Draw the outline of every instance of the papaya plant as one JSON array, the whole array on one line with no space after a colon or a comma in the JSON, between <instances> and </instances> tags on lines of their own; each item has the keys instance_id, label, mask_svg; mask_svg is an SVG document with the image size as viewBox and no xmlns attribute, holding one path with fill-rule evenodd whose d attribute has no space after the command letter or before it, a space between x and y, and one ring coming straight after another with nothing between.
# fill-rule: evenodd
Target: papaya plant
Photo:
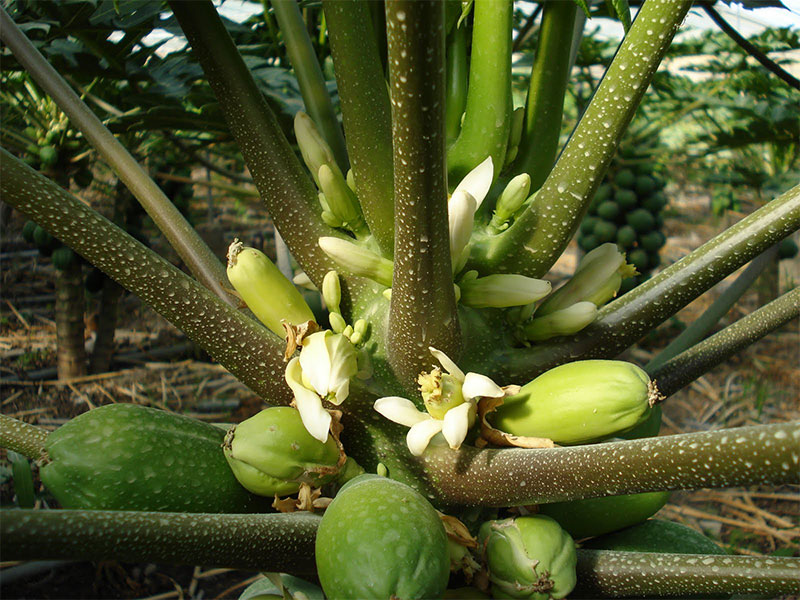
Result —
<instances>
[{"instance_id":1,"label":"papaya plant","mask_svg":"<svg viewBox=\"0 0 800 600\"><path fill-rule=\"evenodd\" d=\"M320 328L302 297L266 257L232 239L225 268L143 170L30 43L5 10L0 15L1 39L141 202L191 272L182 272L5 150L0 153L3 198L170 320L269 404L294 406L298 412L273 407L224 433L185 420L106 406L71 424L53 434L7 417L0 418L1 444L41 462L46 484L67 510L2 511L0 542L5 559L108 558L216 565L318 577L328 597L431 597L447 593L449 566L499 597L561 598L572 591L592 597L790 592L797 589L799 559L686 554L579 548L556 515L516 518L508 509L578 501L587 526L600 514L636 514L636 519L582 534L592 537L638 523L661 507L670 489L798 483L798 423L783 423L659 437L658 404L714 366L799 315L797 289L647 370L613 358L694 299L800 227L800 186L795 186L618 299L614 298L632 268L614 244L601 245L583 258L572 278L555 292L543 278L571 241L657 68L692 3L688 0L645 0L567 144L558 152L558 135L578 7L566 2L546 2L525 106L515 111L511 99L512 0L358 2L322 0L340 100L342 133L317 58L297 3L275 0L273 8L309 114L297 113L294 124L299 159L211 1L170 2L170 7L202 68L270 216L302 269L297 279L321 291L331 328ZM275 513L257 513L257 493L275 494ZM323 517L309 513L326 505L317 486L337 493ZM610 3L624 17L627 2Z\"/></svg>"}]
</instances>

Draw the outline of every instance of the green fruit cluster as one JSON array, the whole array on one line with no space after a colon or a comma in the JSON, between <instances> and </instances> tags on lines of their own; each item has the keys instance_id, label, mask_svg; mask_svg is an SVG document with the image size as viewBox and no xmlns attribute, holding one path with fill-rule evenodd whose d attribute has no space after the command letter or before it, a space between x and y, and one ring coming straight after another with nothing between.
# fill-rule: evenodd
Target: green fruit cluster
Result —
<instances>
[{"instance_id":1,"label":"green fruit cluster","mask_svg":"<svg viewBox=\"0 0 800 600\"><path fill-rule=\"evenodd\" d=\"M662 231L663 221L662 212L668 201L663 189L665 183L654 174L652 161L635 157L622 159L611 167L608 175L598 189L589 207L588 213L581 224L578 239L579 247L586 253L604 243L613 242L627 255L627 262L635 266L640 275L623 281L620 293L625 292L649 277L649 273L660 264L659 250L665 245L666 238Z\"/></svg>"}]
</instances>

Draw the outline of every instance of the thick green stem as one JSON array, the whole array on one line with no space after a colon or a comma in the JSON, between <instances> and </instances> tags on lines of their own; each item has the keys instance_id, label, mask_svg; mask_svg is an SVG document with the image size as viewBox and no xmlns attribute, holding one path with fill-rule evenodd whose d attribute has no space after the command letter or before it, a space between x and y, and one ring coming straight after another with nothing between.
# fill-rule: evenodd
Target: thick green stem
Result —
<instances>
[{"instance_id":1,"label":"thick green stem","mask_svg":"<svg viewBox=\"0 0 800 600\"><path fill-rule=\"evenodd\" d=\"M641 99L679 26L691 5L691 0L646 0L582 118L535 199L510 228L500 235L485 240L473 250L474 265L484 271L501 271L521 273L533 277L540 277L545 274L561 254L573 236L592 198Z\"/></svg>"},{"instance_id":2,"label":"thick green stem","mask_svg":"<svg viewBox=\"0 0 800 600\"><path fill-rule=\"evenodd\" d=\"M347 146L355 179L357 194L367 223L384 256L391 257L393 253L394 225L391 108L373 23L371 3L346 0L324 0L323 5L328 26L331 50L333 57L344 125L347 136Z\"/></svg>"},{"instance_id":3,"label":"thick green stem","mask_svg":"<svg viewBox=\"0 0 800 600\"><path fill-rule=\"evenodd\" d=\"M223 265L180 213L131 155L81 100L57 72L34 47L0 6L0 29L2 39L14 53L16 57L38 84L46 91L113 169L142 205L191 271L203 284L228 303L233 304L235 300L225 291L224 284L227 280Z\"/></svg>"},{"instance_id":4,"label":"thick green stem","mask_svg":"<svg viewBox=\"0 0 800 600\"><path fill-rule=\"evenodd\" d=\"M454 187L461 179L488 156L492 157L496 176L503 167L510 128L512 107L511 88L511 30L513 9L511 0L475 0L473 8L473 32L468 94L462 128L457 139L448 150L447 161L450 188Z\"/></svg>"},{"instance_id":5,"label":"thick green stem","mask_svg":"<svg viewBox=\"0 0 800 600\"><path fill-rule=\"evenodd\" d=\"M295 73L306 110L318 127L320 132L330 147L338 165L344 174L348 168L348 161L344 138L330 98L322 72L313 46L296 0L270 0L280 29L289 58Z\"/></svg>"},{"instance_id":6,"label":"thick green stem","mask_svg":"<svg viewBox=\"0 0 800 600\"><path fill-rule=\"evenodd\" d=\"M446 107L446 142L451 145L457 138L461 129L461 121L466 105L468 85L467 33L467 26L455 26L448 36L446 54L447 68Z\"/></svg>"},{"instance_id":7,"label":"thick green stem","mask_svg":"<svg viewBox=\"0 0 800 600\"><path fill-rule=\"evenodd\" d=\"M292 253L312 280L320 287L324 274L336 267L317 245L318 237L340 235L322 222L317 193L282 132L275 116L267 104L212 3L207 0L190 2L172 1L170 6L201 64L231 131L239 146L261 196L273 221L280 231Z\"/></svg>"},{"instance_id":8,"label":"thick green stem","mask_svg":"<svg viewBox=\"0 0 800 600\"><path fill-rule=\"evenodd\" d=\"M728 275L800 227L800 184L767 204L650 279L603 308L594 323L570 339L561 339L503 353L495 359L497 367L507 378L521 383L556 365L579 358L612 357L640 339L643 335L667 319Z\"/></svg>"},{"instance_id":9,"label":"thick green stem","mask_svg":"<svg viewBox=\"0 0 800 600\"><path fill-rule=\"evenodd\" d=\"M525 172L531 176L531 192L537 191L549 174L555 160L561 128L564 98L572 63L570 59L577 6L574 2L548 2L544 6L535 61L532 70L525 110L525 120L517 158L513 167L514 173Z\"/></svg>"},{"instance_id":10,"label":"thick green stem","mask_svg":"<svg viewBox=\"0 0 800 600\"><path fill-rule=\"evenodd\" d=\"M800 457L797 451L800 440L800 422L794 422L581 446L540 449L479 449L463 447L457 452L445 447L429 448L421 459L437 501L444 503L491 506L512 506L652 491L756 485L778 485L800 482Z\"/></svg>"},{"instance_id":11,"label":"thick green stem","mask_svg":"<svg viewBox=\"0 0 800 600\"><path fill-rule=\"evenodd\" d=\"M570 596L575 598L622 597L699 597L707 595L742 594L755 594L775 597L779 595L800 592L800 559L793 558L643 553L578 549L577 586Z\"/></svg>"},{"instance_id":12,"label":"thick green stem","mask_svg":"<svg viewBox=\"0 0 800 600\"><path fill-rule=\"evenodd\" d=\"M283 381L284 364L282 360L285 344L260 324L231 308L191 278L67 192L0 148L0 189L4 201L29 217L106 273L110 277L137 295L207 351L242 382L271 402L287 403L292 397Z\"/></svg>"},{"instance_id":13,"label":"thick green stem","mask_svg":"<svg viewBox=\"0 0 800 600\"><path fill-rule=\"evenodd\" d=\"M787 293L671 359L650 372L653 378L657 380L660 391L666 395L670 395L692 382L703 374L763 337L794 319L800 315L800 287Z\"/></svg>"},{"instance_id":14,"label":"thick green stem","mask_svg":"<svg viewBox=\"0 0 800 600\"><path fill-rule=\"evenodd\" d=\"M701 341L705 335L709 332L740 298L761 273L777 256L777 245L757 257L734 282L729 286L725 290L701 316L695 320L663 350L652 360L644 368L651 373L657 370L666 362Z\"/></svg>"},{"instance_id":15,"label":"thick green stem","mask_svg":"<svg viewBox=\"0 0 800 600\"><path fill-rule=\"evenodd\" d=\"M395 256L388 337L388 357L396 376L407 388L414 389L418 374L433 363L427 346L434 346L452 357L458 357L460 348L460 334L451 270L445 177L444 118L445 61L444 50L444 4L437 0L394 0L386 4L392 109L395 203Z\"/></svg>"},{"instance_id":16,"label":"thick green stem","mask_svg":"<svg viewBox=\"0 0 800 600\"><path fill-rule=\"evenodd\" d=\"M284 572L302 575L315 574L314 545L320 517L311 513L245 515L73 510L17 510L0 512L0 549L5 560L58 559L106 560L111 557L124 561L213 566L256 571Z\"/></svg>"},{"instance_id":17,"label":"thick green stem","mask_svg":"<svg viewBox=\"0 0 800 600\"><path fill-rule=\"evenodd\" d=\"M39 459L44 449L45 442L48 435L47 431L19 420L0 414L0 447L14 451L34 460Z\"/></svg>"}]
</instances>

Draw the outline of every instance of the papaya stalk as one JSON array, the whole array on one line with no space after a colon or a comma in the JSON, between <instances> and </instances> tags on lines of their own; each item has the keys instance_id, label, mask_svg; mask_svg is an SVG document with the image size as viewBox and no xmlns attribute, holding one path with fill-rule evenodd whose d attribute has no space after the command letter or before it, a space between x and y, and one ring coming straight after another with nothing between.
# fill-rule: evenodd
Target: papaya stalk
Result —
<instances>
[{"instance_id":1,"label":"papaya stalk","mask_svg":"<svg viewBox=\"0 0 800 600\"><path fill-rule=\"evenodd\" d=\"M187 513L71 510L67 511L17 510L12 515L6 510L0 516L0 549L4 556L18 560L37 559L47 556L53 559L105 560L111 555L128 562L151 561L169 564L208 565L257 571L283 572L307 576L315 573L314 542L320 516L308 513L245 515Z\"/></svg>"},{"instance_id":2,"label":"papaya stalk","mask_svg":"<svg viewBox=\"0 0 800 600\"><path fill-rule=\"evenodd\" d=\"M414 1L394 0L386 4L394 149L395 227L395 257L387 343L389 360L396 375L407 388L415 389L417 375L433 365L427 347L432 345L453 357L460 354L460 331L453 288L449 244L445 163L444 134L444 4L436 0Z\"/></svg>"},{"instance_id":3,"label":"papaya stalk","mask_svg":"<svg viewBox=\"0 0 800 600\"><path fill-rule=\"evenodd\" d=\"M437 501L443 503L498 506L521 505L651 491L746 485L780 485L800 481L800 458L796 452L800 439L800 423L794 422L599 444L561 448L529 449L479 449L464 446L457 454L446 448L430 448L421 459Z\"/></svg>"},{"instance_id":4,"label":"papaya stalk","mask_svg":"<svg viewBox=\"0 0 800 600\"><path fill-rule=\"evenodd\" d=\"M47 431L19 420L0 414L0 447L6 448L12 450L32 459L39 459L44 449L45 441L48 435Z\"/></svg>"},{"instance_id":5,"label":"papaya stalk","mask_svg":"<svg viewBox=\"0 0 800 600\"><path fill-rule=\"evenodd\" d=\"M571 598L675 596L680 597L702 597L706 594L754 594L772 597L792 591L800 592L800 559L793 558L641 553L578 549L578 584Z\"/></svg>"}]
</instances>

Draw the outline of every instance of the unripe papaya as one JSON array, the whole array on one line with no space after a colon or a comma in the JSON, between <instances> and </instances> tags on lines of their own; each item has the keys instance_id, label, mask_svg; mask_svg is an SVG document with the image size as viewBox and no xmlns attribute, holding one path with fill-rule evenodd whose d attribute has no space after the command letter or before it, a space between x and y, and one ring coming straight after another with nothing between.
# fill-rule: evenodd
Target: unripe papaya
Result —
<instances>
[{"instance_id":1,"label":"unripe papaya","mask_svg":"<svg viewBox=\"0 0 800 600\"><path fill-rule=\"evenodd\" d=\"M589 540L583 544L583 548L635 552L673 553L682 554L704 554L723 555L727 554L724 549L698 531L677 523L656 519L649 519L639 524Z\"/></svg>"},{"instance_id":2,"label":"unripe papaya","mask_svg":"<svg viewBox=\"0 0 800 600\"><path fill-rule=\"evenodd\" d=\"M635 185L636 177L635 173L629 169L622 169L615 175L614 179L614 183L618 186L622 188L626 188L630 189Z\"/></svg>"},{"instance_id":3,"label":"unripe papaya","mask_svg":"<svg viewBox=\"0 0 800 600\"><path fill-rule=\"evenodd\" d=\"M480 528L478 541L492 586L493 597L532 600L560 599L566 597L575 586L577 556L573 539L551 518L541 515L485 522Z\"/></svg>"},{"instance_id":4,"label":"unripe papaya","mask_svg":"<svg viewBox=\"0 0 800 600\"><path fill-rule=\"evenodd\" d=\"M632 209L638 202L638 197L634 191L626 189L619 189L615 195L615 200L619 207L624 210Z\"/></svg>"},{"instance_id":5,"label":"unripe papaya","mask_svg":"<svg viewBox=\"0 0 800 600\"><path fill-rule=\"evenodd\" d=\"M225 457L238 481L249 491L262 496L287 495L297 493L302 482L318 487L330 481L338 473L339 449L331 436L323 443L311 436L303 425L299 411L290 407L273 407L264 410L230 429L225 438L223 448Z\"/></svg>"},{"instance_id":6,"label":"unripe papaya","mask_svg":"<svg viewBox=\"0 0 800 600\"><path fill-rule=\"evenodd\" d=\"M670 497L670 492L650 492L646 493L601 497L539 505L539 512L556 520L572 536L577 539L602 535L635 525L649 518L664 506Z\"/></svg>"},{"instance_id":7,"label":"unripe papaya","mask_svg":"<svg viewBox=\"0 0 800 600\"><path fill-rule=\"evenodd\" d=\"M506 399L488 418L495 428L513 435L551 439L558 444L579 444L603 439L628 430L644 420L660 397L655 384L642 369L628 362L611 360L584 360L561 365L542 374L521 388L517 394Z\"/></svg>"},{"instance_id":8,"label":"unripe papaya","mask_svg":"<svg viewBox=\"0 0 800 600\"><path fill-rule=\"evenodd\" d=\"M266 511L268 503L248 493L236 480L226 462L221 446L225 433L223 429L180 415L132 404L115 404L96 408L73 419L48 436L40 471L42 481L63 507L73 509L124 510L179 512L235 513Z\"/></svg>"},{"instance_id":9,"label":"unripe papaya","mask_svg":"<svg viewBox=\"0 0 800 600\"><path fill-rule=\"evenodd\" d=\"M369 474L357 477L344 485L325 512L317 533L315 552L319 580L328 599L400 599L441 598L448 583L450 564L446 533L440 518L428 501L416 491L402 483L383 477Z\"/></svg>"}]
</instances>

